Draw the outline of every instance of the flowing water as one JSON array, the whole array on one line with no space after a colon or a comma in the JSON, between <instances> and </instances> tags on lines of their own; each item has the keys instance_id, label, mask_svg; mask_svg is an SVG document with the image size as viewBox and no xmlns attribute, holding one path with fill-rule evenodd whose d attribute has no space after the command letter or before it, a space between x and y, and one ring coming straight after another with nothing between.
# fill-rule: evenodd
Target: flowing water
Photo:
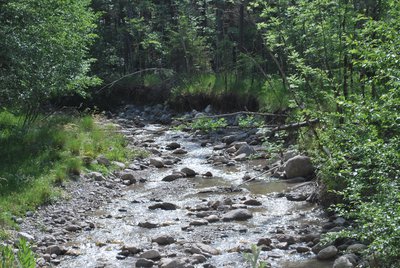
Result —
<instances>
[{"instance_id":1,"label":"flowing water","mask_svg":"<svg viewBox=\"0 0 400 268\"><path fill-rule=\"evenodd\" d=\"M326 220L322 211L318 206L305 202L293 202L276 195L292 186L276 179L265 177L238 187L242 191L229 191L242 183L242 178L245 174L258 175L257 167L265 164L265 160L252 160L243 162L233 167L215 166L207 162L207 158L214 152L211 146L201 147L199 142L188 134L171 131L163 131L159 126L151 126L134 132L135 137L144 140L153 140L163 155L169 155L168 151L163 150L164 146L173 141L180 143L189 153L178 157L182 160L173 167L138 171L136 176L145 178L147 182L126 187L121 198L112 200L90 215L90 219L97 226L93 230L80 233L69 245L74 247L81 253L77 257L68 257L62 261L60 267L135 267L136 257L130 257L120 260L115 259L122 245L134 245L142 249L156 249L162 256L175 257L190 257L185 251L191 245L201 242L210 245L221 253L210 258L206 262L217 267L249 267L243 257L243 249L249 248L261 238L272 237L280 230L286 234L296 236L304 229L319 232L322 221ZM262 202L261 206L246 207L253 212L253 218L246 221L224 222L220 221L201 226L189 226L190 222L197 219L193 212L193 208L206 207L208 202L229 199L236 204L240 204L242 200L252 198ZM302 243L297 243L286 249L274 249L261 252L260 259L268 262L274 267L301 268L319 268L332 267L332 262L318 262L312 252L298 254L295 248ZM200 174L210 172L214 175L210 178L199 176L192 178L184 178L171 182L164 182L160 180L174 170L179 170L184 167L188 167ZM166 234L175 237L176 243L164 247L151 242L152 238ZM175 210L149 210L149 206L161 201L176 204L179 208ZM146 221L158 224L159 228L149 229L139 227L137 223ZM202 263L195 267L203 267Z\"/></svg>"}]
</instances>

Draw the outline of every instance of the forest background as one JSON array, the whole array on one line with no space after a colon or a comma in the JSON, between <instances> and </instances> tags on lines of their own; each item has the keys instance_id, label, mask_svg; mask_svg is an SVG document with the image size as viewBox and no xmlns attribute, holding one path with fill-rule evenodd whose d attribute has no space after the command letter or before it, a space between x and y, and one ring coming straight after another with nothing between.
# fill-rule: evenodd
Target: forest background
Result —
<instances>
[{"instance_id":1,"label":"forest background","mask_svg":"<svg viewBox=\"0 0 400 268\"><path fill-rule=\"evenodd\" d=\"M270 0L266 1L254 0L184 0L146 1L110 0L12 0L0 2L0 134L2 163L0 186L2 198L6 199L18 189L31 185L37 178L22 179L10 170L30 170L34 165L15 161L23 150L29 158L38 156L64 162L55 172L59 178L65 173L78 172L81 164L74 156L74 149L80 139L71 142L76 135L58 137L52 129L43 134L43 124L54 127L71 119L47 121L43 113L50 103L64 103L66 96L81 96L98 105L113 104L112 97L125 93L134 101L165 101L182 110L195 108L202 109L211 102L218 110L243 109L288 113L290 120L305 121L318 118L321 124L312 131L304 130L298 134L299 143L315 160L319 169L318 177L325 186L325 190L335 211L354 221L353 229L338 234L357 239L370 245L367 254L372 255L383 265L397 265L400 254L400 209L399 203L400 123L400 6L396 0ZM77 124L82 137L94 128L91 119L81 118ZM2 209L2 221L7 222L9 209ZM48 193L42 193L36 204L48 199ZM54 148L64 148L68 154L54 153ZM43 144L53 148L43 156ZM17 213L29 208L22 206L12 212ZM121 150L114 158L123 158L125 153ZM88 147L87 151L102 150ZM155 90L158 94L148 95Z\"/></svg>"}]
</instances>

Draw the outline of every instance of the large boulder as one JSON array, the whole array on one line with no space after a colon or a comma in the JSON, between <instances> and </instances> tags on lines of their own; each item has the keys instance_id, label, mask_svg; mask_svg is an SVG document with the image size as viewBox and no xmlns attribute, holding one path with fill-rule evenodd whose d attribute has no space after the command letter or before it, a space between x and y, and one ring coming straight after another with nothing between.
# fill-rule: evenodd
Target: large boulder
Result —
<instances>
[{"instance_id":1,"label":"large boulder","mask_svg":"<svg viewBox=\"0 0 400 268\"><path fill-rule=\"evenodd\" d=\"M299 177L310 177L314 172L314 166L313 166L310 158L306 156L302 156L300 155L289 159L285 164L284 169L287 180L288 179Z\"/></svg>"}]
</instances>

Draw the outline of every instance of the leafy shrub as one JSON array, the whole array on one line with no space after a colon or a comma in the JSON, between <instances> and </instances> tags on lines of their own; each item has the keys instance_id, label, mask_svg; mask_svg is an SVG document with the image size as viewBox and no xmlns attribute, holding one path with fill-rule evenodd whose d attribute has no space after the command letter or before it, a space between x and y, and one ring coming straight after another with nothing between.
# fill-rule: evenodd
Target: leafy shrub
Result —
<instances>
[{"instance_id":1,"label":"leafy shrub","mask_svg":"<svg viewBox=\"0 0 400 268\"><path fill-rule=\"evenodd\" d=\"M191 125L192 128L196 130L209 131L214 131L218 129L219 128L223 128L227 126L228 125L225 118L214 119L210 118L198 118L194 120L194 121Z\"/></svg>"},{"instance_id":2,"label":"leafy shrub","mask_svg":"<svg viewBox=\"0 0 400 268\"><path fill-rule=\"evenodd\" d=\"M339 233L340 236L352 237L370 245L368 253L376 255L381 262L380 267L385 267L385 263L398 263L400 254L400 208L398 204L400 197L400 112L395 107L400 105L400 100L398 93L390 92L383 96L382 100L390 97L391 101L367 103L363 105L351 102L342 102L343 114L331 114L326 120L335 127L328 128L321 132L321 141L329 153L328 157L324 156L321 161L320 176L331 191L341 197L341 202L333 207L336 212L354 221L353 230ZM340 120L345 122L339 124Z\"/></svg>"},{"instance_id":3,"label":"leafy shrub","mask_svg":"<svg viewBox=\"0 0 400 268\"><path fill-rule=\"evenodd\" d=\"M262 127L264 123L262 120L251 115L247 115L245 116L241 116L238 121L238 123L239 127L243 128L256 127Z\"/></svg>"}]
</instances>

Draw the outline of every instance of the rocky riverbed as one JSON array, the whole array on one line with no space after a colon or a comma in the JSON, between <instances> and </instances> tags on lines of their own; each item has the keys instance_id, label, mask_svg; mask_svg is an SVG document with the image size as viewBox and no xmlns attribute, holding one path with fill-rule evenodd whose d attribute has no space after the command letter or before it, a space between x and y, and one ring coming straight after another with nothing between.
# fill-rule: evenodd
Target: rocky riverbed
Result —
<instances>
[{"instance_id":1,"label":"rocky riverbed","mask_svg":"<svg viewBox=\"0 0 400 268\"><path fill-rule=\"evenodd\" d=\"M260 259L273 267L316 267L320 268L331 267L336 259L334 267L355 267L359 259L356 254L365 246L349 241L342 241L340 245L328 245L323 247L319 244L321 232L340 230L348 223L340 217L327 217L320 207L312 202L317 199L315 182L309 180L314 171L310 159L293 150L287 151L278 156L266 153L261 143L263 136L255 130L227 130L209 134L177 131L169 127L172 115L164 109L157 107L141 109L129 105L119 114L103 122L117 125L120 132L126 136L132 148L141 148L151 153L148 158L135 160L130 163L112 163L120 168L112 174L89 173L81 175L78 180L64 185L65 199L27 214L26 219L19 219L21 228L19 235L31 241L38 256L39 267L198 267L250 267L243 257L256 244L261 250ZM339 257L338 249L344 251L348 246L355 248L349 254ZM107 160L100 157L96 160L107 165ZM162 119L163 125L155 123L155 119Z\"/></svg>"}]
</instances>

